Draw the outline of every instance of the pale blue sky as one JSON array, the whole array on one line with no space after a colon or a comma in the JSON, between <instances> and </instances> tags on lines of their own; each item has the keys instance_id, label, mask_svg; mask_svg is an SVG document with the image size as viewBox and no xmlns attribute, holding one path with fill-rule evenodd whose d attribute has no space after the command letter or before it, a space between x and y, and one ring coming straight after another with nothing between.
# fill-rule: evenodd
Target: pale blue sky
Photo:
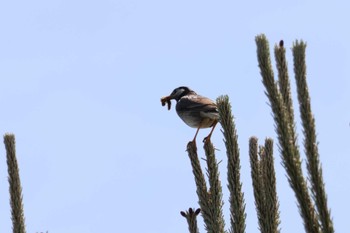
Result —
<instances>
[{"instance_id":1,"label":"pale blue sky","mask_svg":"<svg viewBox=\"0 0 350 233\"><path fill-rule=\"evenodd\" d=\"M0 7L0 104L2 111L0 118L0 135L10 131L16 135L17 153L22 181L27 232L32 233L47 230L51 233L78 233L116 232L171 233L187 232L187 224L179 211L198 206L193 175L185 149L195 132L180 120L173 109L169 111L162 107L159 100L180 85L187 85L199 93L214 99L223 93L230 96L236 121L241 153L242 179L247 211L247 233L257 232L257 221L252 190L247 144L250 136L258 136L262 144L264 137L275 137L273 122L257 65L255 38L256 34L265 33L272 47L282 38L289 49L296 38L307 41L308 80L317 127L319 147L328 197L337 232L345 232L348 228L349 195L350 135L350 83L349 79L350 49L349 13L350 5L347 1L210 1L143 1L137 0L125 1L40 1L31 1L1 2ZM276 168L282 227L284 233L303 232L303 226L297 210L294 195L287 183L284 170L280 164L280 156L275 145ZM5 153L3 148L0 158L0 232L11 232L11 226ZM226 156L219 126L211 139L219 150L217 154L223 179L224 201L228 202L226 183ZM228 228L229 206L225 203L224 211ZM291 50L287 49L289 67L292 72ZM210 131L201 130L199 140ZM302 137L298 123L300 142Z\"/></svg>"}]
</instances>

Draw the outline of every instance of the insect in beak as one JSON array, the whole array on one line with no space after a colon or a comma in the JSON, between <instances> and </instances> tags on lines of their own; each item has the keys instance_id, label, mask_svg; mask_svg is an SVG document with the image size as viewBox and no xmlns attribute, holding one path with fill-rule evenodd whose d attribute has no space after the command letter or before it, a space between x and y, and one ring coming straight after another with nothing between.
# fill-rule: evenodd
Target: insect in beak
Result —
<instances>
[{"instance_id":1,"label":"insect in beak","mask_svg":"<svg viewBox=\"0 0 350 233\"><path fill-rule=\"evenodd\" d=\"M163 97L162 96L161 101L162 106L165 106L167 103L168 107L168 110L172 109L171 108L171 96L165 96L167 97Z\"/></svg>"}]
</instances>

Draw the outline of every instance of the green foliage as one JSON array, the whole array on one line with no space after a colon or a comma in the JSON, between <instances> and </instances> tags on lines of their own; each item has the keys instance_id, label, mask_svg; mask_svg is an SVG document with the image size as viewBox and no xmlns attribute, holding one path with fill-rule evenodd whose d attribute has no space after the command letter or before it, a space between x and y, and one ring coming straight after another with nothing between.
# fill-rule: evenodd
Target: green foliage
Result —
<instances>
[{"instance_id":1,"label":"green foliage","mask_svg":"<svg viewBox=\"0 0 350 233\"><path fill-rule=\"evenodd\" d=\"M218 165L216 161L213 144L208 139L204 146L206 157L207 164L208 168L207 170L207 174L209 178L209 190L207 187L206 181L203 173L201 167L197 153L196 145L194 141L188 142L187 149L189 157L190 158L197 188L197 194L199 198L199 203L207 232L214 233L224 233L224 220L222 210L222 192L221 183L219 179Z\"/></svg>"},{"instance_id":2,"label":"green foliage","mask_svg":"<svg viewBox=\"0 0 350 233\"><path fill-rule=\"evenodd\" d=\"M8 170L9 177L8 175L10 198L13 229L13 233L26 233L25 226L25 221L23 209L22 196L22 190L20 181L19 170L16 156L15 143L15 136L12 134L6 134L4 137L4 142L6 150Z\"/></svg>"},{"instance_id":3,"label":"green foliage","mask_svg":"<svg viewBox=\"0 0 350 233\"><path fill-rule=\"evenodd\" d=\"M278 76L278 82L275 81L270 56L268 41L264 35L260 35L255 38L257 46L257 57L263 84L265 88L265 93L269 100L273 115L282 162L291 188L294 192L301 217L303 221L305 232L310 233L334 233L333 224L327 204L327 200L318 151L316 138L315 121L312 114L309 94L306 80L305 43L297 41L293 44L294 70L304 137L304 145L307 162L308 179L312 185L307 187L307 180L304 176L302 171L300 153L297 138L290 84L285 55L286 51L282 42L274 47L274 51ZM259 228L262 233L280 233L279 203L276 188L276 180L273 155L273 139L265 139L265 145L258 148L258 138L252 137L249 142L249 151L251 166L251 171L256 209L259 223ZM228 163L227 171L230 209L230 233L245 233L245 222L246 218L244 196L240 179L240 164L238 140L235 124L228 96L222 96L217 99L217 103L225 144ZM210 141L205 143L204 148L207 158L207 175L209 179L209 190L199 162L195 143L189 142L187 149L192 166L197 188L198 201L201 208L206 230L212 233L225 232L222 211L223 204L222 199L222 193L217 164L212 143ZM194 219L198 215L193 215Z\"/></svg>"},{"instance_id":4,"label":"green foliage","mask_svg":"<svg viewBox=\"0 0 350 233\"><path fill-rule=\"evenodd\" d=\"M273 162L273 143L272 139L265 139L265 146L261 146L258 152L258 138L252 137L249 141L249 153L251 165L251 173L253 185L256 209L258 217L259 223L259 228L262 233L275 233L280 232L279 227L280 219L279 221L278 200L276 190L276 180L274 167Z\"/></svg>"}]
</instances>

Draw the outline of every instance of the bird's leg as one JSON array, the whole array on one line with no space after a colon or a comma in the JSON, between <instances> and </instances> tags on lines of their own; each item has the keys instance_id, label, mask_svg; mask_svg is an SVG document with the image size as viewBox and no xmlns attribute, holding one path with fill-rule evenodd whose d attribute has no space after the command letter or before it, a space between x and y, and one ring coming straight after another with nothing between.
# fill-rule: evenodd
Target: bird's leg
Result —
<instances>
[{"instance_id":1,"label":"bird's leg","mask_svg":"<svg viewBox=\"0 0 350 233\"><path fill-rule=\"evenodd\" d=\"M197 135L201 126L200 124L199 126L192 141L195 143Z\"/></svg>"},{"instance_id":2,"label":"bird's leg","mask_svg":"<svg viewBox=\"0 0 350 233\"><path fill-rule=\"evenodd\" d=\"M211 131L208 136L203 139L203 141L204 143L208 141L210 141L211 136L214 130L216 125L217 125L218 121L215 121L213 124Z\"/></svg>"}]
</instances>

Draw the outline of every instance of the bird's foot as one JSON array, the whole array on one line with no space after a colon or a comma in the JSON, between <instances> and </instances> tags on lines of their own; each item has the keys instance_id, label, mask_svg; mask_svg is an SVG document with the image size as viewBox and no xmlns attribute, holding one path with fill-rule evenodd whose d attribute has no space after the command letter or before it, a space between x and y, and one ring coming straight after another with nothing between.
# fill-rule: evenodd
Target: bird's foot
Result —
<instances>
[{"instance_id":1,"label":"bird's foot","mask_svg":"<svg viewBox=\"0 0 350 233\"><path fill-rule=\"evenodd\" d=\"M209 143L211 138L211 135L209 135L203 139L203 143Z\"/></svg>"}]
</instances>

